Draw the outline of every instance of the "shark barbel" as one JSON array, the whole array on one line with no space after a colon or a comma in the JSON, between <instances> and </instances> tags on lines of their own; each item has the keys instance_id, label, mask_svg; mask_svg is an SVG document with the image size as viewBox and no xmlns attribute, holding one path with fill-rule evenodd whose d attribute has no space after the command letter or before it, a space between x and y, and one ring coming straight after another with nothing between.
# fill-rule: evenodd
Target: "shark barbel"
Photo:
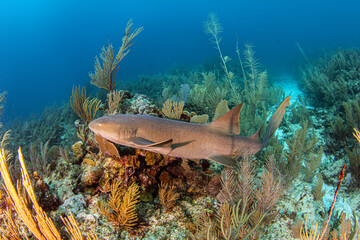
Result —
<instances>
[{"instance_id":1,"label":"shark barbel","mask_svg":"<svg viewBox=\"0 0 360 240\"><path fill-rule=\"evenodd\" d=\"M135 148L138 148L166 155L183 158L196 159L207 159L231 167L235 166L237 157L241 155L254 154L266 147L269 139L274 133L279 126L283 118L286 108L290 103L290 95L283 100L283 101L272 116L269 121L264 137L260 140L260 130L253 135L248 137L240 136L239 115L242 105L238 105L218 119L208 124L199 124L173 120L144 115L132 115L124 114L105 116L94 120L89 124L89 128L96 134L114 143Z\"/></svg>"}]
</instances>

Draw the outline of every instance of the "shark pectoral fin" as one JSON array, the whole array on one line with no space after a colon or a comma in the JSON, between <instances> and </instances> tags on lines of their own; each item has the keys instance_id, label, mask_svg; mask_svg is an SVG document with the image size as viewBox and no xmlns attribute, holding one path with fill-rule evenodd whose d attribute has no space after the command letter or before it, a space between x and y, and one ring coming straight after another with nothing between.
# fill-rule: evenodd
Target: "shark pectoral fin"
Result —
<instances>
[{"instance_id":1,"label":"shark pectoral fin","mask_svg":"<svg viewBox=\"0 0 360 240\"><path fill-rule=\"evenodd\" d=\"M170 139L165 141L159 142L155 142L157 143L150 144L146 146L145 147L151 151L151 150L155 151L164 155L168 155L172 150L172 147L173 139Z\"/></svg>"},{"instance_id":2,"label":"shark pectoral fin","mask_svg":"<svg viewBox=\"0 0 360 240\"><path fill-rule=\"evenodd\" d=\"M101 136L97 134L95 134L95 138L98 143L100 151L104 154L107 154L111 156L116 156L114 157L120 158L120 157L119 153L115 145L111 142Z\"/></svg>"},{"instance_id":3,"label":"shark pectoral fin","mask_svg":"<svg viewBox=\"0 0 360 240\"><path fill-rule=\"evenodd\" d=\"M169 139L164 141L158 142L153 142L149 140L142 138L136 137L138 138L133 138L128 141L130 141L138 145L147 150L148 150L160 153L164 155L165 155L169 154L172 150L172 147L173 139Z\"/></svg>"},{"instance_id":4,"label":"shark pectoral fin","mask_svg":"<svg viewBox=\"0 0 360 240\"><path fill-rule=\"evenodd\" d=\"M136 137L128 139L128 141L141 146L147 146L155 143L155 142L148 140L144 138L139 137Z\"/></svg>"},{"instance_id":5,"label":"shark pectoral fin","mask_svg":"<svg viewBox=\"0 0 360 240\"><path fill-rule=\"evenodd\" d=\"M216 155L212 155L205 158L207 159L218 163L229 167L235 167L236 163L236 158L232 157L233 156Z\"/></svg>"}]
</instances>

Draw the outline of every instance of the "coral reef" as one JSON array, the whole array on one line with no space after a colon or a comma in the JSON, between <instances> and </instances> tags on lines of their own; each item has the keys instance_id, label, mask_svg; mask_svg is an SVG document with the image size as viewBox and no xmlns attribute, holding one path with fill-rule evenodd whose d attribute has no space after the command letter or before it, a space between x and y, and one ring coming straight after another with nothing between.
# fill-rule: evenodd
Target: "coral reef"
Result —
<instances>
[{"instance_id":1,"label":"coral reef","mask_svg":"<svg viewBox=\"0 0 360 240\"><path fill-rule=\"evenodd\" d=\"M122 45L116 54L111 44L106 45L95 62L95 73L90 73L91 83L99 88L105 89L108 93L99 99L87 97L85 88L74 87L69 103L59 107L47 108L38 119L33 118L26 122L16 121L5 129L12 129L11 138L6 134L1 144L0 165L3 187L0 187L0 235L2 239L24 239L28 238L49 239L262 239L305 239L318 236L321 229L329 228L324 239L350 239L359 235L356 225L358 221L360 194L358 189L360 160L358 144L352 135L354 127L360 127L358 88L355 80L359 78L358 49L340 50L333 55L327 56L304 69L304 88L308 96L291 105L279 130L266 149L255 156L244 156L235 168L230 169L205 160L182 159L116 145L89 131L88 123L97 116L120 114L143 114L201 123L215 120L227 112L234 105L245 102L240 117L241 135L248 135L256 131L264 124L271 109L282 97L282 90L271 85L267 71L261 68L252 44L246 44L242 52L236 44L235 61L222 52L221 39L223 28L215 15L210 15L205 24L205 28L217 50L218 59L190 69L177 67L165 73L139 77L138 81L128 83L122 82L131 92L117 89L116 76L121 61L127 55L135 37L141 32L142 28L132 30L132 21L128 22ZM23 146L24 157L19 151L19 163L13 157L19 145ZM307 106L307 100L318 103L318 109ZM340 175L341 188L336 187L339 183L339 173L346 162L347 166ZM0 111L2 110L5 93L0 95ZM331 207L333 213L331 219L328 211ZM323 221L330 218L325 228ZM336 113L336 118L328 117ZM18 189L14 186L18 180ZM360 139L358 131L355 136Z\"/></svg>"},{"instance_id":2,"label":"coral reef","mask_svg":"<svg viewBox=\"0 0 360 240\"><path fill-rule=\"evenodd\" d=\"M101 202L99 203L99 207L101 211L110 223L111 222L116 228L124 228L128 230L132 229L137 225L138 217L136 212L136 208L139 202L140 193L139 186L134 183L130 185L130 186L125 193L123 189L120 185L120 182L116 182L111 184L109 198L107 202L107 207Z\"/></svg>"}]
</instances>

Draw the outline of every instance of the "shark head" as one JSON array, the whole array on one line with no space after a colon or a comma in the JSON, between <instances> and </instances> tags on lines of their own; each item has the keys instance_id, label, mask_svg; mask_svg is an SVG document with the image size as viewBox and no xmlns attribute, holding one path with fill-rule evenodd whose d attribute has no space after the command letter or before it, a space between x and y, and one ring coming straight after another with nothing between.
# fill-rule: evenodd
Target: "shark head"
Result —
<instances>
[{"instance_id":1,"label":"shark head","mask_svg":"<svg viewBox=\"0 0 360 240\"><path fill-rule=\"evenodd\" d=\"M104 138L111 140L113 140L113 139L119 131L119 124L115 121L109 116L105 116L94 120L89 123L89 127L95 134L99 135Z\"/></svg>"},{"instance_id":2,"label":"shark head","mask_svg":"<svg viewBox=\"0 0 360 240\"><path fill-rule=\"evenodd\" d=\"M94 120L89 123L89 127L96 135L100 135L102 137L115 143L122 144L123 140L128 141L129 139L133 139L136 135L137 129L131 126L129 126L129 122L133 122L134 120L132 115L130 118L125 115L108 115L110 116L105 116Z\"/></svg>"}]
</instances>

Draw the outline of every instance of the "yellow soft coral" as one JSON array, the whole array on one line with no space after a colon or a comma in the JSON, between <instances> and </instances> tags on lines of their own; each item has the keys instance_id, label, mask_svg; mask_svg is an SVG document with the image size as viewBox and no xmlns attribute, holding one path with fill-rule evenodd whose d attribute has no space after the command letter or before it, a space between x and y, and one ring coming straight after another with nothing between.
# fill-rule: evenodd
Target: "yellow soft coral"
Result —
<instances>
[{"instance_id":1,"label":"yellow soft coral","mask_svg":"<svg viewBox=\"0 0 360 240\"><path fill-rule=\"evenodd\" d=\"M101 211L105 216L109 222L110 222L117 228L123 228L129 230L135 226L136 226L138 219L137 213L136 212L136 208L139 202L140 194L139 186L134 183L128 188L126 192L122 190L124 188L120 186L120 182L116 182L111 185L111 190L108 202L106 207L103 202L100 202L99 207Z\"/></svg>"},{"instance_id":2,"label":"yellow soft coral","mask_svg":"<svg viewBox=\"0 0 360 240\"><path fill-rule=\"evenodd\" d=\"M7 164L8 157L4 148L0 148L0 172L4 183L4 187L14 209L22 221L36 238L40 240L58 240L62 239L59 232L52 221L39 205L37 200L25 165L23 156L20 147L18 151L18 157L20 164L21 176L21 180L17 186L19 188L15 188L10 175ZM71 239L84 239L82 236L77 224L71 215L70 217L66 217L63 219L67 231L73 238ZM12 221L11 211L7 211L5 215L5 228L12 229L14 233L16 230L16 226L13 220ZM97 236L90 231L89 236L85 239L90 240L98 240ZM0 239L9 239L4 232L0 227ZM19 234L16 238L21 239ZM25 190L21 191L21 187Z\"/></svg>"}]
</instances>

